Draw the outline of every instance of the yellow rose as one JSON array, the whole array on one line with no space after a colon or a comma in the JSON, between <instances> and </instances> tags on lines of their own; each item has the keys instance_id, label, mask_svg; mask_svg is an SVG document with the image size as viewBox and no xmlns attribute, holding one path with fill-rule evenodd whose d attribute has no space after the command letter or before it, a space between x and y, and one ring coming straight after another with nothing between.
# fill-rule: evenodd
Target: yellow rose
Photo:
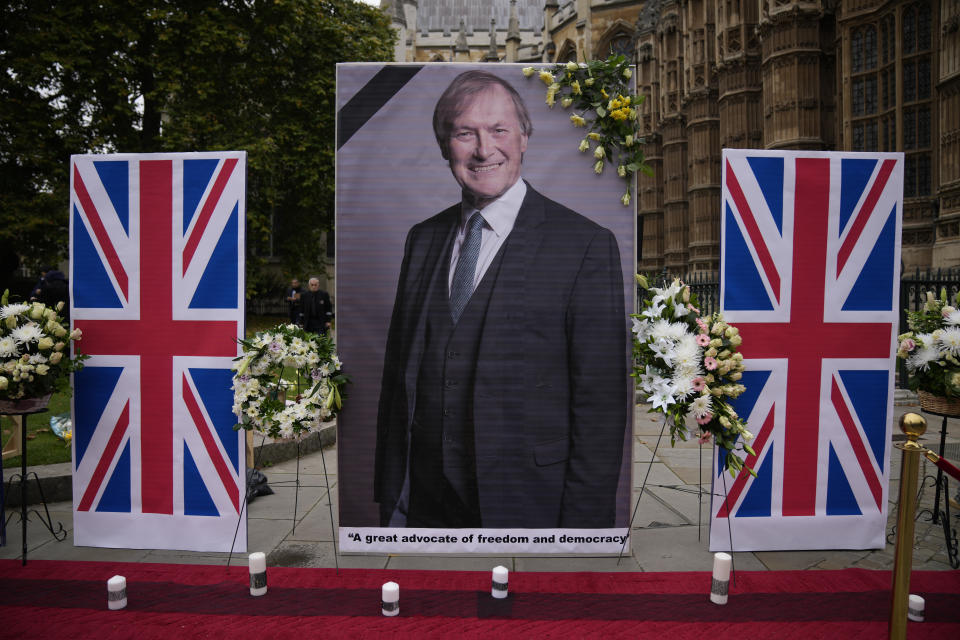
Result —
<instances>
[{"instance_id":1,"label":"yellow rose","mask_svg":"<svg viewBox=\"0 0 960 640\"><path fill-rule=\"evenodd\" d=\"M573 102L573 99L569 96L562 98L561 103L561 104L563 108L567 108L571 106Z\"/></svg>"},{"instance_id":2,"label":"yellow rose","mask_svg":"<svg viewBox=\"0 0 960 640\"><path fill-rule=\"evenodd\" d=\"M82 337L82 332L79 328L75 328L70 334L70 339L73 340L80 340Z\"/></svg>"},{"instance_id":3,"label":"yellow rose","mask_svg":"<svg viewBox=\"0 0 960 640\"><path fill-rule=\"evenodd\" d=\"M575 80L570 84L573 95L581 95L582 91L581 87L578 81ZM588 82L587 86L589 86L589 79Z\"/></svg>"},{"instance_id":4,"label":"yellow rose","mask_svg":"<svg viewBox=\"0 0 960 640\"><path fill-rule=\"evenodd\" d=\"M578 148L579 152L584 152L588 150L589 148L589 143L587 139L586 138L581 141L581 142Z\"/></svg>"},{"instance_id":5,"label":"yellow rose","mask_svg":"<svg viewBox=\"0 0 960 640\"><path fill-rule=\"evenodd\" d=\"M631 101L630 95L625 97L621 96L621 101L624 106L626 106L630 105Z\"/></svg>"},{"instance_id":6,"label":"yellow rose","mask_svg":"<svg viewBox=\"0 0 960 640\"><path fill-rule=\"evenodd\" d=\"M626 79L630 79L632 76L632 71L628 68L624 70L622 76Z\"/></svg>"},{"instance_id":7,"label":"yellow rose","mask_svg":"<svg viewBox=\"0 0 960 640\"><path fill-rule=\"evenodd\" d=\"M603 170L603 162L602 160L598 160L595 164L594 166L594 170L596 174L601 174Z\"/></svg>"},{"instance_id":8,"label":"yellow rose","mask_svg":"<svg viewBox=\"0 0 960 640\"><path fill-rule=\"evenodd\" d=\"M54 365L58 364L61 360L64 355L60 352L53 352L49 358L49 362Z\"/></svg>"},{"instance_id":9,"label":"yellow rose","mask_svg":"<svg viewBox=\"0 0 960 640\"><path fill-rule=\"evenodd\" d=\"M47 321L52 320L56 317L56 313L53 309L47 308L46 310L45 308L43 315L44 319L49 320Z\"/></svg>"},{"instance_id":10,"label":"yellow rose","mask_svg":"<svg viewBox=\"0 0 960 640\"><path fill-rule=\"evenodd\" d=\"M36 366L36 373L41 376L46 375L49 371L49 366L46 364L40 364Z\"/></svg>"},{"instance_id":11,"label":"yellow rose","mask_svg":"<svg viewBox=\"0 0 960 640\"><path fill-rule=\"evenodd\" d=\"M730 339L730 344L734 347L739 347L742 343L742 338L738 335L736 335L731 338Z\"/></svg>"},{"instance_id":12,"label":"yellow rose","mask_svg":"<svg viewBox=\"0 0 960 640\"><path fill-rule=\"evenodd\" d=\"M9 382L7 378L2 376L0 376L0 390L4 390L8 388L9 384Z\"/></svg>"},{"instance_id":13,"label":"yellow rose","mask_svg":"<svg viewBox=\"0 0 960 640\"><path fill-rule=\"evenodd\" d=\"M588 87L592 86L594 84L594 80L592 77L590 78L585 79L584 85Z\"/></svg>"},{"instance_id":14,"label":"yellow rose","mask_svg":"<svg viewBox=\"0 0 960 640\"><path fill-rule=\"evenodd\" d=\"M618 176L622 178L626 176L626 167L622 165L619 165L617 170Z\"/></svg>"},{"instance_id":15,"label":"yellow rose","mask_svg":"<svg viewBox=\"0 0 960 640\"><path fill-rule=\"evenodd\" d=\"M549 72L545 70L540 70L539 77L544 84L548 86L552 85L555 81L553 75Z\"/></svg>"},{"instance_id":16,"label":"yellow rose","mask_svg":"<svg viewBox=\"0 0 960 640\"><path fill-rule=\"evenodd\" d=\"M38 320L42 318L45 307L40 303L33 303L33 304L29 312L30 319Z\"/></svg>"},{"instance_id":17,"label":"yellow rose","mask_svg":"<svg viewBox=\"0 0 960 640\"><path fill-rule=\"evenodd\" d=\"M570 117L572 124L576 127L584 127L586 123L585 119L580 116L576 114L572 114Z\"/></svg>"},{"instance_id":18,"label":"yellow rose","mask_svg":"<svg viewBox=\"0 0 960 640\"><path fill-rule=\"evenodd\" d=\"M63 350L65 346L66 346L64 342L57 342L54 346L54 350L59 352Z\"/></svg>"},{"instance_id":19,"label":"yellow rose","mask_svg":"<svg viewBox=\"0 0 960 640\"><path fill-rule=\"evenodd\" d=\"M38 342L38 350L48 350L52 348L54 344L52 339L44 335Z\"/></svg>"},{"instance_id":20,"label":"yellow rose","mask_svg":"<svg viewBox=\"0 0 960 640\"><path fill-rule=\"evenodd\" d=\"M603 145L598 145L594 150L594 157L598 159L603 159L605 156L605 151Z\"/></svg>"},{"instance_id":21,"label":"yellow rose","mask_svg":"<svg viewBox=\"0 0 960 640\"><path fill-rule=\"evenodd\" d=\"M623 196L621 199L621 201L624 206L628 206L630 202L630 194L628 190Z\"/></svg>"},{"instance_id":22,"label":"yellow rose","mask_svg":"<svg viewBox=\"0 0 960 640\"><path fill-rule=\"evenodd\" d=\"M734 381L739 381L742 377L742 373L738 372L734 372L729 375L729 378Z\"/></svg>"},{"instance_id":23,"label":"yellow rose","mask_svg":"<svg viewBox=\"0 0 960 640\"><path fill-rule=\"evenodd\" d=\"M526 77L530 77L534 74L535 70L533 67L524 67L522 70L523 75Z\"/></svg>"},{"instance_id":24,"label":"yellow rose","mask_svg":"<svg viewBox=\"0 0 960 640\"><path fill-rule=\"evenodd\" d=\"M633 145L634 139L632 135L627 135L625 139L625 146L629 147Z\"/></svg>"},{"instance_id":25,"label":"yellow rose","mask_svg":"<svg viewBox=\"0 0 960 640\"><path fill-rule=\"evenodd\" d=\"M588 138L595 141L599 141L601 139L601 135L600 134L595 132L592 132L588 134Z\"/></svg>"},{"instance_id":26,"label":"yellow rose","mask_svg":"<svg viewBox=\"0 0 960 640\"><path fill-rule=\"evenodd\" d=\"M8 329L12 329L16 328L17 324L17 316L8 316L4 321Z\"/></svg>"},{"instance_id":27,"label":"yellow rose","mask_svg":"<svg viewBox=\"0 0 960 640\"><path fill-rule=\"evenodd\" d=\"M569 71L574 71L578 69L578 66L576 62L571 61L566 64L566 69Z\"/></svg>"},{"instance_id":28,"label":"yellow rose","mask_svg":"<svg viewBox=\"0 0 960 640\"><path fill-rule=\"evenodd\" d=\"M63 337L67 335L67 330L61 325L54 329L52 333L57 337Z\"/></svg>"}]
</instances>

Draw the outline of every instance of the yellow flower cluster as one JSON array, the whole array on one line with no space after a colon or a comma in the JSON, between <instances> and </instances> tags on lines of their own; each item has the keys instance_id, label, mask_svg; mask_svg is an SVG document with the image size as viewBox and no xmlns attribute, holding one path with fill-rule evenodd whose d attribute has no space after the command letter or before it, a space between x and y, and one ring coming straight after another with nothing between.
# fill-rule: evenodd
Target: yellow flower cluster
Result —
<instances>
[{"instance_id":1,"label":"yellow flower cluster","mask_svg":"<svg viewBox=\"0 0 960 640\"><path fill-rule=\"evenodd\" d=\"M607 108L610 113L610 116L616 120L621 121L635 117L635 110L629 107L631 100L630 96L617 95L619 97L611 99L608 103Z\"/></svg>"}]
</instances>

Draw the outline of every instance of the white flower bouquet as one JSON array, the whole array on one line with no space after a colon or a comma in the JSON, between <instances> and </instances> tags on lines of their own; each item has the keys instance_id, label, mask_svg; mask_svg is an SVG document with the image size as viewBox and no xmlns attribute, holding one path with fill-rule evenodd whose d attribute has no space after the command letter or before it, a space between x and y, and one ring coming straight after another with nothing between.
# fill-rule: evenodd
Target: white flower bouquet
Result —
<instances>
[{"instance_id":1,"label":"white flower bouquet","mask_svg":"<svg viewBox=\"0 0 960 640\"><path fill-rule=\"evenodd\" d=\"M9 291L5 291L0 299L0 400L11 402L47 396L56 391L70 391L69 374L82 368L82 361L89 356L78 354L70 358L70 343L81 338L80 329L70 332L59 313L62 309L63 303L52 309L39 302L25 303L9 303Z\"/></svg>"},{"instance_id":2,"label":"white flower bouquet","mask_svg":"<svg viewBox=\"0 0 960 640\"><path fill-rule=\"evenodd\" d=\"M255 334L252 338L239 341L243 348L243 354L235 359L233 384L234 396L233 412L241 419L237 428L251 429L274 438L301 438L318 429L337 414L342 407L344 386L349 382L343 371L332 341L329 337L315 335L291 323Z\"/></svg>"},{"instance_id":3,"label":"white flower bouquet","mask_svg":"<svg viewBox=\"0 0 960 640\"><path fill-rule=\"evenodd\" d=\"M957 307L958 299L954 298L954 305L949 305L946 290L942 289L939 297L928 291L923 307L918 311L907 313L910 331L899 336L898 358L905 363L908 374L908 385L910 389L946 398L960 398L960 311Z\"/></svg>"},{"instance_id":4,"label":"white flower bouquet","mask_svg":"<svg viewBox=\"0 0 960 640\"><path fill-rule=\"evenodd\" d=\"M740 456L728 454L738 448L750 454L755 454L747 442L754 437L729 402L746 391L742 383L743 357L737 350L742 341L737 328L726 323L718 312L701 318L696 297L687 286L676 279L666 288L649 287L645 277L638 275L637 281L645 291L641 312L633 315L633 335L634 377L638 379L638 388L653 411L663 413L670 425L671 443L686 439L689 434L688 418L697 423L696 434L701 443L712 441L727 452L724 465L735 477L744 465ZM753 470L746 466L747 471L755 475Z\"/></svg>"}]
</instances>

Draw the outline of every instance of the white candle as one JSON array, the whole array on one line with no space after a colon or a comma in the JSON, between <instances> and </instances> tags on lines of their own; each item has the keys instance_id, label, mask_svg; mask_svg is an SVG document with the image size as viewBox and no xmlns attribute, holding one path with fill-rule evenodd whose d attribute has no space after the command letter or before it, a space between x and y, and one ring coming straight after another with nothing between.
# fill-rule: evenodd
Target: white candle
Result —
<instances>
[{"instance_id":1,"label":"white candle","mask_svg":"<svg viewBox=\"0 0 960 640\"><path fill-rule=\"evenodd\" d=\"M728 597L729 579L732 563L732 556L724 552L719 552L714 555L714 561L710 601L722 605L727 603Z\"/></svg>"},{"instance_id":2,"label":"white candle","mask_svg":"<svg viewBox=\"0 0 960 640\"><path fill-rule=\"evenodd\" d=\"M127 605L126 580L124 576L115 575L107 581L108 601L108 609L113 610L124 609Z\"/></svg>"},{"instance_id":3,"label":"white candle","mask_svg":"<svg viewBox=\"0 0 960 640\"><path fill-rule=\"evenodd\" d=\"M923 622L924 620L925 601L923 597L910 593L908 601L908 608L907 619L918 622Z\"/></svg>"},{"instance_id":4,"label":"white candle","mask_svg":"<svg viewBox=\"0 0 960 640\"><path fill-rule=\"evenodd\" d=\"M502 566L496 566L492 572L492 585L491 594L493 598L502 599L508 597L508 569Z\"/></svg>"},{"instance_id":5,"label":"white candle","mask_svg":"<svg viewBox=\"0 0 960 640\"><path fill-rule=\"evenodd\" d=\"M267 593L266 558L264 552L253 552L249 556L250 592L251 596L261 596Z\"/></svg>"},{"instance_id":6,"label":"white candle","mask_svg":"<svg viewBox=\"0 0 960 640\"><path fill-rule=\"evenodd\" d=\"M383 584L382 589L382 614L385 616L395 616L399 614L399 585L393 581Z\"/></svg>"}]
</instances>

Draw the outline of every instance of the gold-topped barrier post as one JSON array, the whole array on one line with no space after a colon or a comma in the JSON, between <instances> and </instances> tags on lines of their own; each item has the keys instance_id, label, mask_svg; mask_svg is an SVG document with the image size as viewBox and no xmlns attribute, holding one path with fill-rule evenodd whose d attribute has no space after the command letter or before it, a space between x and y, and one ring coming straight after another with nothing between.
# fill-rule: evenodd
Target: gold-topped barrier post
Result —
<instances>
[{"instance_id":1,"label":"gold-topped barrier post","mask_svg":"<svg viewBox=\"0 0 960 640\"><path fill-rule=\"evenodd\" d=\"M902 452L896 540L891 605L888 630L890 639L906 639L907 616L914 533L914 519L919 460L924 448L919 445L917 439L926 432L926 420L916 413L906 413L899 421L900 429L908 438L907 442L894 445Z\"/></svg>"}]
</instances>

